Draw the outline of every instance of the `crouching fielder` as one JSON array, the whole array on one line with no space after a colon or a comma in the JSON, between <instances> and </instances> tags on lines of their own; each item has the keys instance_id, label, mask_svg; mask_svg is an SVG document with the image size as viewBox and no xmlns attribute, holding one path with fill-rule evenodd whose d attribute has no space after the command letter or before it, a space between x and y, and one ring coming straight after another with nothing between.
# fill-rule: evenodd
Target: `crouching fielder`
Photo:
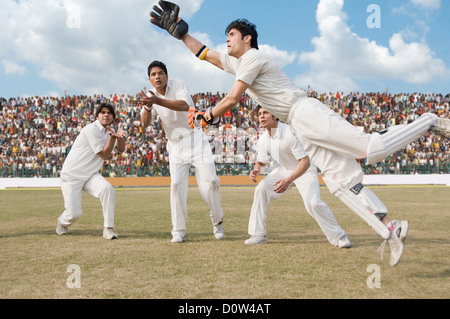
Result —
<instances>
[{"instance_id":1,"label":"crouching fielder","mask_svg":"<svg viewBox=\"0 0 450 319\"><path fill-rule=\"evenodd\" d=\"M266 216L269 204L283 196L294 184L302 196L306 210L316 221L330 243L341 248L347 248L351 245L345 233L339 225L328 206L321 199L316 165L310 163L309 158L301 145L291 132L289 125L280 122L264 108L258 106L257 109L260 126L267 129L258 140L257 155L257 161L249 177L256 183L256 177L261 174L261 169L269 162L271 157L280 165L265 177L258 185L255 190L249 223L248 232L251 236L245 243L250 244L263 244L267 243Z\"/></svg>"},{"instance_id":2,"label":"crouching fielder","mask_svg":"<svg viewBox=\"0 0 450 319\"><path fill-rule=\"evenodd\" d=\"M96 114L96 121L84 127L75 141L64 163L61 173L60 182L64 201L65 211L58 217L56 232L59 235L64 235L68 233L68 227L74 223L82 214L81 202L82 190L100 199L103 211L104 223L103 237L107 239L117 239L118 235L114 231L115 190L112 186L104 177L100 175L99 170L103 166L103 162L109 158L114 148L119 152L123 152L125 148L126 132L122 130L121 123L116 133L110 126L114 119L115 115L114 107L111 104L101 103L97 109Z\"/></svg>"}]
</instances>

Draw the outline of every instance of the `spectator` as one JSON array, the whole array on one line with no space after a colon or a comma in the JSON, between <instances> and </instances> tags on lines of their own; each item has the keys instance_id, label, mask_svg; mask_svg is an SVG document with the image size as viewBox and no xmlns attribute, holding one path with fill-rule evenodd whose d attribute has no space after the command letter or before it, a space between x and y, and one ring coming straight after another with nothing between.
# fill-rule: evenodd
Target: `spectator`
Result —
<instances>
[{"instance_id":1,"label":"spectator","mask_svg":"<svg viewBox=\"0 0 450 319\"><path fill-rule=\"evenodd\" d=\"M93 121L94 110L102 101L113 104L117 111L116 118L122 118L129 135L125 153L108 162L102 174L120 176L137 176L136 158L141 155L140 176L159 176L168 175L168 169L166 145L167 140L159 118L156 119L156 125L144 131L140 125L140 109L137 95L128 95L116 93L107 97L98 94L93 96L74 96L51 97L45 96L0 98L0 177L31 177L34 172L43 177L57 176L74 140L84 126ZM309 95L317 98L352 124L369 133L386 129L393 125L410 123L425 112L433 112L442 117L450 117L450 95L413 93L366 92L368 93L350 92L347 96L342 92L319 93L308 88ZM256 142L258 138L257 119L254 113L255 103L247 95L243 95L236 107L228 113L218 128L209 129L205 132L209 138L219 174L247 174L249 165L254 163ZM437 174L450 173L450 140L429 134L380 163L370 166L361 161L366 174L377 173L386 174L399 172L401 174L424 173L433 173ZM203 92L194 94L192 98L196 107L203 108L217 104L225 95L220 93Z\"/></svg>"}]
</instances>

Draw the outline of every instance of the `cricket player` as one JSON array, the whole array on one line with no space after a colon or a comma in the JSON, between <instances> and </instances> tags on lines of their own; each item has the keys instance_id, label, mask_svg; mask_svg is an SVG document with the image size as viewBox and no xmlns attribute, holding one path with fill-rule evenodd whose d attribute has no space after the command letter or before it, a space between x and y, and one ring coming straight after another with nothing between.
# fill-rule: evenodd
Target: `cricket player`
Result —
<instances>
[{"instance_id":1,"label":"cricket player","mask_svg":"<svg viewBox=\"0 0 450 319\"><path fill-rule=\"evenodd\" d=\"M204 60L235 76L235 82L226 96L216 105L205 110L193 112L190 116L190 123L214 124L217 118L235 106L245 91L252 99L282 121L290 125L293 132L304 147L310 158L323 172L325 182L329 190L365 221L385 240L380 248L382 256L387 241L391 247L390 265L395 266L399 261L403 252L403 246L408 230L408 221L391 220L387 215L387 209L377 196L362 185L363 172L356 160L364 158L371 164L378 162L426 134L431 130L446 137L450 137L450 120L441 118L434 114L426 113L408 125L391 127L387 132L368 134L361 131L316 99L308 98L304 91L296 87L280 68L275 61L258 49L258 35L255 25L244 19L235 20L226 27L227 55L210 49L188 33L188 24L178 17L179 7L175 4L161 0L150 14L152 23L161 28L166 30L174 37L182 41L200 60Z\"/></svg>"},{"instance_id":2,"label":"cricket player","mask_svg":"<svg viewBox=\"0 0 450 319\"><path fill-rule=\"evenodd\" d=\"M277 118L258 105L256 109L261 127L267 130L259 138L257 146L257 160L249 178L256 183L256 176L261 175L261 169L270 162L271 158L280 165L262 180L255 189L254 198L250 216L248 231L251 237L244 242L248 244L263 244L267 243L266 216L269 204L283 196L292 186L296 186L303 199L306 210L316 221L330 243L341 248L349 248L351 244L347 236L337 222L329 207L320 199L320 190L316 166L310 162L309 158L302 146L292 133L289 125L280 122Z\"/></svg>"},{"instance_id":3,"label":"cricket player","mask_svg":"<svg viewBox=\"0 0 450 319\"><path fill-rule=\"evenodd\" d=\"M114 231L115 191L113 187L99 172L105 160L109 159L114 149L119 152L123 152L125 149L126 134L120 123L117 132L110 126L115 117L114 107L111 104L103 103L98 106L96 113L96 121L84 127L76 139L64 163L61 173L60 180L61 188L64 199L65 211L61 214L57 220L56 234L65 236L68 232L68 227L82 216L81 199L83 190L97 198L99 198L101 202L104 220L103 238L108 239L117 239L118 235Z\"/></svg>"},{"instance_id":4,"label":"cricket player","mask_svg":"<svg viewBox=\"0 0 450 319\"><path fill-rule=\"evenodd\" d=\"M144 127L150 126L153 116L158 114L162 122L168 140L167 147L169 154L169 163L171 182L171 191L170 195L172 228L172 243L182 243L186 232L187 208L187 199L189 183L189 170L192 164L195 168L195 172L200 193L211 209L210 214L213 225L213 231L215 238L220 240L224 238L223 213L221 206L220 182L216 172L214 160L208 139L202 129L192 129L187 122L189 108L193 107L193 102L187 86L180 78L169 79L166 65L159 61L153 61L148 68L148 78L154 89L144 93L140 103L144 105L141 115L141 121Z\"/></svg>"}]
</instances>

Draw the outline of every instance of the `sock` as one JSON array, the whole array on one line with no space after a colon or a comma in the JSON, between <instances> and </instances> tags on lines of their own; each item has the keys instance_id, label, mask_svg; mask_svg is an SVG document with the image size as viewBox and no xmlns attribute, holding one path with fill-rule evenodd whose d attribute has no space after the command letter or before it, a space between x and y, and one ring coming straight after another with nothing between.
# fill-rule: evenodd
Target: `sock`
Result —
<instances>
[{"instance_id":1,"label":"sock","mask_svg":"<svg viewBox=\"0 0 450 319\"><path fill-rule=\"evenodd\" d=\"M391 233L394 229L394 227L392 223L392 222L390 222L386 225L390 232L391 230Z\"/></svg>"}]
</instances>

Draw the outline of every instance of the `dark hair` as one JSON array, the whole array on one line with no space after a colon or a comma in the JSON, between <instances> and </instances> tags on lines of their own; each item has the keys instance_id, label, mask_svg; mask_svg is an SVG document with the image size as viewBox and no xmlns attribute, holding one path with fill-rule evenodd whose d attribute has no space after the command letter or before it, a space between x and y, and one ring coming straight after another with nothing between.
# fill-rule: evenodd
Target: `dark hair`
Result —
<instances>
[{"instance_id":1,"label":"dark hair","mask_svg":"<svg viewBox=\"0 0 450 319\"><path fill-rule=\"evenodd\" d=\"M225 34L229 33L231 29L235 29L239 31L241 33L242 37L243 38L248 35L252 36L251 37L251 47L256 49L260 49L258 47L258 34L256 30L256 25L252 23L246 19L238 19L233 21L226 27Z\"/></svg>"},{"instance_id":2,"label":"dark hair","mask_svg":"<svg viewBox=\"0 0 450 319\"><path fill-rule=\"evenodd\" d=\"M147 73L150 78L150 73L152 68L154 67L158 67L162 69L165 73L167 75L168 75L167 68L165 64L163 62L155 60L149 66L147 72Z\"/></svg>"},{"instance_id":3,"label":"dark hair","mask_svg":"<svg viewBox=\"0 0 450 319\"><path fill-rule=\"evenodd\" d=\"M264 107L259 104L257 104L254 111L259 118L259 110ZM279 119L271 113L272 116L275 117L276 121L279 121Z\"/></svg>"},{"instance_id":4,"label":"dark hair","mask_svg":"<svg viewBox=\"0 0 450 319\"><path fill-rule=\"evenodd\" d=\"M97 108L95 116L96 116L96 119L100 113L103 107L104 108L108 108L108 109L113 115L114 118L115 116L115 111L113 105L108 103L101 103Z\"/></svg>"}]
</instances>

